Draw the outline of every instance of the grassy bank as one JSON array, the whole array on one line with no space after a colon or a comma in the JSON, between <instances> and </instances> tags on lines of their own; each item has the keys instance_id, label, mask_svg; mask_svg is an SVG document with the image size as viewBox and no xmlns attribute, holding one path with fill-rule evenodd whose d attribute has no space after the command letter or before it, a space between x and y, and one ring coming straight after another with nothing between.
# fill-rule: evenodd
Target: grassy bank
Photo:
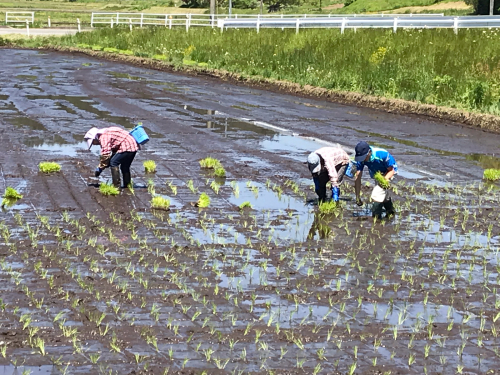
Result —
<instances>
[{"instance_id":1,"label":"grassy bank","mask_svg":"<svg viewBox=\"0 0 500 375\"><path fill-rule=\"evenodd\" d=\"M31 46L54 44L70 46L91 47L97 50L106 48L110 52L121 50L129 54L166 60L176 64L196 64L254 76L262 76L330 89L357 92L372 95L403 99L498 115L500 114L500 38L496 30L461 30L457 36L450 30L399 31L395 34L384 30L360 30L356 33L351 30L342 36L338 30L302 30L297 36L293 30L262 30L259 34L251 30L230 30L220 34L220 30L192 29L187 33L182 29L167 30L162 28L129 30L116 28L99 30L70 37L16 41Z\"/></svg>"}]
</instances>

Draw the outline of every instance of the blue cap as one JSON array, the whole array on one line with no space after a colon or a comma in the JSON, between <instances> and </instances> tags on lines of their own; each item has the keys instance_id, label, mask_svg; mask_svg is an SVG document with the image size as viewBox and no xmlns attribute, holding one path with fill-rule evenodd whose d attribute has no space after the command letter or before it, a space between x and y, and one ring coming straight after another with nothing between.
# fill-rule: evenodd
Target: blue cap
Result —
<instances>
[{"instance_id":1,"label":"blue cap","mask_svg":"<svg viewBox=\"0 0 500 375\"><path fill-rule=\"evenodd\" d=\"M368 143L364 141L361 141L356 145L355 150L355 161L357 162L363 162L370 151L370 147Z\"/></svg>"}]
</instances>

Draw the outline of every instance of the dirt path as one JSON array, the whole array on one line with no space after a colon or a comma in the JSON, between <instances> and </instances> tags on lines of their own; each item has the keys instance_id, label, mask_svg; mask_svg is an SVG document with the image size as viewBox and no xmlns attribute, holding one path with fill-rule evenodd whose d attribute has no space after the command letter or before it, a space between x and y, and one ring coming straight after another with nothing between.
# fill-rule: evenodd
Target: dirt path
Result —
<instances>
[{"instance_id":1,"label":"dirt path","mask_svg":"<svg viewBox=\"0 0 500 375\"><path fill-rule=\"evenodd\" d=\"M500 196L496 185L480 184L483 167L497 166L500 136L449 123L395 115L224 83L211 78L194 78L67 54L3 49L0 54L0 137L4 149L0 156L0 191L12 185L25 197L0 213L0 277L2 288L0 308L0 373L12 374L16 367L36 373L62 373L69 362L69 372L77 374L222 374L231 373L344 374L356 367L355 373L453 373L457 368L470 373L482 373L499 368L496 293L498 281L499 220L496 207ZM367 211L354 205L352 182L342 185L342 208L330 216L319 215L313 204L310 175L304 162L309 152L326 144L339 143L349 151L360 138L389 149L400 163L401 175L393 190L399 214L392 221L372 224ZM150 187L123 192L119 197L104 197L89 183L98 155L87 152L81 138L89 127L117 124L130 129L141 120L152 138L133 164L133 181ZM226 179L216 179L211 172L200 168L198 161L208 155L220 159L226 170ZM155 193L171 199L171 211L151 211L149 201ZM45 176L37 171L39 161L59 161L63 171ZM201 210L191 205L203 191L211 197L211 207ZM150 158L157 163L157 173L145 174L141 163ZM251 201L252 209L239 210L241 203ZM107 170L100 181L110 180Z\"/></svg>"}]
</instances>

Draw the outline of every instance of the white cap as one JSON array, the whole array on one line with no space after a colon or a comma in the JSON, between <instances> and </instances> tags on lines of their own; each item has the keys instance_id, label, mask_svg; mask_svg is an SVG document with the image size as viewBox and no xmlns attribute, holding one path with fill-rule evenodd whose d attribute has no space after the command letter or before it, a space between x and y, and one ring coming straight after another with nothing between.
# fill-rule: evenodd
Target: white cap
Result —
<instances>
[{"instance_id":1,"label":"white cap","mask_svg":"<svg viewBox=\"0 0 500 375\"><path fill-rule=\"evenodd\" d=\"M311 153L310 153L307 160L309 169L312 174L319 173L321 169L321 165L320 158L318 154L314 152L313 152Z\"/></svg>"},{"instance_id":2,"label":"white cap","mask_svg":"<svg viewBox=\"0 0 500 375\"><path fill-rule=\"evenodd\" d=\"M89 151L91 149L92 143L94 139L97 139L98 134L100 134L101 133L99 129L95 127L93 127L85 134L84 138L87 142Z\"/></svg>"}]
</instances>

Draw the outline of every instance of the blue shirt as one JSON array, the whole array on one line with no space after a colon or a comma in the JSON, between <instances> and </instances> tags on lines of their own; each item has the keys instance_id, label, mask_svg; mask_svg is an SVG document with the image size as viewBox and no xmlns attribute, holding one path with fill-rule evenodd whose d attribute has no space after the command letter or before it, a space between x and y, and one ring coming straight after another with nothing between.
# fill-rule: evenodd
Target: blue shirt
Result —
<instances>
[{"instance_id":1,"label":"blue shirt","mask_svg":"<svg viewBox=\"0 0 500 375\"><path fill-rule=\"evenodd\" d=\"M363 171L364 167L367 166L369 170L370 176L373 178L376 172L381 172L382 175L384 175L388 172L388 168L392 167L397 175L398 170L396 162L393 156L387 151L383 149L374 147L370 147L372 153L369 161L356 162L358 172L359 171Z\"/></svg>"}]
</instances>

